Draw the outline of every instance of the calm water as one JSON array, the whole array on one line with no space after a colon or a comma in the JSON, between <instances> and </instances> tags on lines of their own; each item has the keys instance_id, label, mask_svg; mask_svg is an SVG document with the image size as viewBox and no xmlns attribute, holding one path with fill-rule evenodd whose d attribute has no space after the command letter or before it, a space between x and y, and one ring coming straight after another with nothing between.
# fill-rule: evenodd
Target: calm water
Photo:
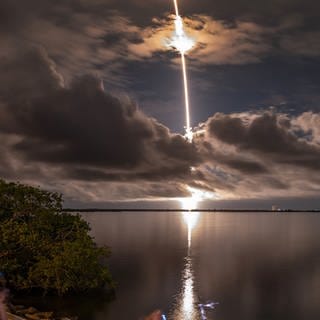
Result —
<instances>
[{"instance_id":1,"label":"calm water","mask_svg":"<svg viewBox=\"0 0 320 320\"><path fill-rule=\"evenodd\" d=\"M92 234L100 245L108 245L112 247L113 254L110 263L111 270L118 284L116 300L109 302L102 296L95 296L79 301L64 301L63 308L78 311L82 320L127 319L138 319L155 309L162 309L167 319L187 320L198 319L233 320L314 319L320 320L320 214L306 213L178 213L86 213L82 216L91 224ZM210 302L219 303L212 309L199 306Z\"/></svg>"}]
</instances>

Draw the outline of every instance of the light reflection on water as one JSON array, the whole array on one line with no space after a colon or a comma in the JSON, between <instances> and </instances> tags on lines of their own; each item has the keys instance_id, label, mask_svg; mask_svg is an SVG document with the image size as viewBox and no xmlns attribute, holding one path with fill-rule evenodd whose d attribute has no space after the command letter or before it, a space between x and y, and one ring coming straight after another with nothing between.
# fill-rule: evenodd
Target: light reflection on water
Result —
<instances>
[{"instance_id":1,"label":"light reflection on water","mask_svg":"<svg viewBox=\"0 0 320 320\"><path fill-rule=\"evenodd\" d=\"M198 212L183 212L182 215L184 221L187 226L188 234L188 257L190 254L192 238L192 233L193 229L197 226L199 219L200 213Z\"/></svg>"},{"instance_id":2,"label":"light reflection on water","mask_svg":"<svg viewBox=\"0 0 320 320\"><path fill-rule=\"evenodd\" d=\"M188 247L187 254L184 259L184 268L182 274L182 281L181 292L177 295L175 306L170 319L179 320L196 320L200 319L200 313L198 307L198 303L199 303L196 292L194 274L192 263L193 263L192 256L192 233L194 228L196 227L199 220L200 214L199 212L182 212L182 218L187 227L187 235Z\"/></svg>"},{"instance_id":3,"label":"light reflection on water","mask_svg":"<svg viewBox=\"0 0 320 320\"><path fill-rule=\"evenodd\" d=\"M79 320L103 320L128 319L137 320L157 309L162 309L168 320L190 319L191 316L185 316L187 310L193 310L195 320L201 319L198 303L219 302L215 309L205 308L207 318L218 320L234 319L241 320L320 320L320 243L319 239L320 217L318 213L269 213L253 212L233 213L219 212L213 213L202 212L197 216L194 212L183 214L176 212L154 213L150 212L108 213L91 213L81 213L92 227L91 233L99 245L109 245L112 249L112 255L109 261L110 269L117 284L116 298L110 302L104 295L84 296L81 300L77 296L54 301L53 297L37 298L29 302L24 300L16 303L34 306L44 311L53 310L79 316ZM194 219L197 223L190 223Z\"/></svg>"}]
</instances>

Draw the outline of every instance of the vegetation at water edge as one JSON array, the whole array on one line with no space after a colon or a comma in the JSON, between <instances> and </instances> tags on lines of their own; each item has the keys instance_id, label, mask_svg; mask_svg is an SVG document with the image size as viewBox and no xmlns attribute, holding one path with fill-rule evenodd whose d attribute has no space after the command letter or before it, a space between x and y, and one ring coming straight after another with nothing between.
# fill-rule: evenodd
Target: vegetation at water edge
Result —
<instances>
[{"instance_id":1,"label":"vegetation at water edge","mask_svg":"<svg viewBox=\"0 0 320 320\"><path fill-rule=\"evenodd\" d=\"M15 290L40 290L44 293L55 293L59 295L64 295L71 292L79 292L102 287L107 284L112 289L113 282L106 263L111 251L106 247L98 247L89 233L90 227L79 215L62 212L62 196L57 193L50 192L26 185L0 180L0 271L5 273L9 287Z\"/></svg>"}]
</instances>

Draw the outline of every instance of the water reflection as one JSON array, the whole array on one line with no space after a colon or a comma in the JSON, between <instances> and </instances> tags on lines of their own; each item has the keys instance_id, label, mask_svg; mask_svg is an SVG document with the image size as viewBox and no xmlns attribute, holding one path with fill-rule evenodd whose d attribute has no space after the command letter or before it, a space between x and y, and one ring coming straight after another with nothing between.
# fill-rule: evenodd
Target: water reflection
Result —
<instances>
[{"instance_id":1,"label":"water reflection","mask_svg":"<svg viewBox=\"0 0 320 320\"><path fill-rule=\"evenodd\" d=\"M197 313L198 313L196 307L195 307L197 302L194 287L194 277L192 265L192 261L191 257L187 256L185 260L185 268L183 272L183 286L181 298L181 305L179 315L179 319L196 319Z\"/></svg>"},{"instance_id":2,"label":"water reflection","mask_svg":"<svg viewBox=\"0 0 320 320\"><path fill-rule=\"evenodd\" d=\"M180 293L177 297L172 319L179 320L195 320L200 319L200 315L198 307L198 301L194 284L195 282L192 262L193 264L191 248L192 250L192 232L197 225L199 220L200 212L182 212L182 218L187 227L187 240L188 245L187 254L184 260L184 268L182 274L182 288Z\"/></svg>"},{"instance_id":3,"label":"water reflection","mask_svg":"<svg viewBox=\"0 0 320 320\"><path fill-rule=\"evenodd\" d=\"M79 316L79 320L89 320L140 319L144 315L159 307L164 311L168 320L189 319L193 316L183 315L193 309L196 319L201 319L199 303L203 304L204 311L208 319L266 320L320 320L320 243L319 239L320 221L320 214L294 213L273 214L267 213L201 213L198 217L198 222L191 228L194 213L183 215L179 212L159 213L142 212L130 213L91 213L81 213L92 226L92 233L98 244L111 246L113 253L110 260L110 269L118 285L116 299L110 303L95 293L93 298L85 294L83 302L78 296L65 298L56 305L51 296L44 299L37 297L31 301L16 301L16 304L23 304L35 306L40 310L55 310L60 313ZM216 299L220 302L215 311L205 306ZM188 234L190 234L190 249L188 250Z\"/></svg>"},{"instance_id":4,"label":"water reflection","mask_svg":"<svg viewBox=\"0 0 320 320\"><path fill-rule=\"evenodd\" d=\"M184 212L182 213L183 219L184 221L187 226L188 234L188 257L190 254L192 239L192 231L196 226L198 222L200 213L198 212Z\"/></svg>"}]
</instances>

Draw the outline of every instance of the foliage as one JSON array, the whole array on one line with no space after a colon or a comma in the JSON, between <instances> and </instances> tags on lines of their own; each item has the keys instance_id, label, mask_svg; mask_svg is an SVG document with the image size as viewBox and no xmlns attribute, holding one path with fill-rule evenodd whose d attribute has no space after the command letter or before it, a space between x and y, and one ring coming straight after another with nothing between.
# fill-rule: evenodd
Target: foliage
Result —
<instances>
[{"instance_id":1,"label":"foliage","mask_svg":"<svg viewBox=\"0 0 320 320\"><path fill-rule=\"evenodd\" d=\"M98 247L88 233L90 230L89 226L80 216L62 212L62 199L61 195L17 183L10 183L0 180L0 270L5 272L9 285L16 290L31 289L41 289L45 292L50 291L63 295L69 292L80 291L101 287L107 283L110 287L114 286L108 269L105 264L110 252L107 247Z\"/></svg>"}]
</instances>

